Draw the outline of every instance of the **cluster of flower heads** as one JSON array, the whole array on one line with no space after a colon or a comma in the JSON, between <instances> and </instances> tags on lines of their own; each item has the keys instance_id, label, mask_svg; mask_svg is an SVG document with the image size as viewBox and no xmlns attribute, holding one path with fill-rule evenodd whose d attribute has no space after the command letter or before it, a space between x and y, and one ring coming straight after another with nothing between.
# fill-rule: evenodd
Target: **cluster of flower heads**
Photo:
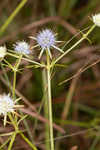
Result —
<instances>
[{"instance_id":1,"label":"cluster of flower heads","mask_svg":"<svg viewBox=\"0 0 100 150\"><path fill-rule=\"evenodd\" d=\"M36 39L37 45L36 45L32 48L38 47L38 45L41 49L39 56L39 60L40 59L44 51L48 51L48 53L50 57L51 58L52 58L51 49L52 48L56 49L62 53L63 53L62 49L61 49L58 47L56 45L57 42L61 42L59 41L57 41L56 38L56 34L52 32L53 31L49 29L45 29L41 31L40 31L37 35L36 37L31 36L30 38L34 39L35 41ZM17 53L25 55L27 55L31 54L31 48L29 44L27 42L23 41L19 41L18 43L17 41L15 45L14 43L14 49ZM98 14L96 14L92 16L92 19L95 25L100 27L100 13ZM0 58L3 58L6 54L6 48L5 46L1 46L0 49Z\"/></svg>"},{"instance_id":2,"label":"cluster of flower heads","mask_svg":"<svg viewBox=\"0 0 100 150\"><path fill-rule=\"evenodd\" d=\"M33 47L41 46L39 47L41 47L41 51L39 55L39 57L40 59L44 51L48 51L48 53L51 59L52 57L51 52L51 48L52 48L56 49L62 53L64 52L59 48L56 45L57 42L60 42L58 41L56 41L56 36L50 29L46 29L44 30L43 30L37 34L37 37L29 37L31 38L35 40L36 40L37 44L37 45ZM7 113L11 113L15 111L14 110L17 106L13 100L10 96L8 93L8 95L4 94L2 95L0 95L0 115L3 114L5 119L7 115ZM27 42L23 41L20 41L15 44L14 45L14 49L17 53L22 54L23 54L27 55L31 53L31 49L30 46ZM95 25L100 27L100 14L97 14L93 16L92 15L92 19ZM5 46L1 46L0 49L0 60L2 57L3 59L6 54L6 52L7 50Z\"/></svg>"},{"instance_id":3,"label":"cluster of flower heads","mask_svg":"<svg viewBox=\"0 0 100 150\"><path fill-rule=\"evenodd\" d=\"M52 48L56 49L61 52L63 53L63 51L59 48L56 46L56 43L60 41L56 41L56 38L54 33L49 29L46 29L42 31L37 34L37 37L29 37L31 38L35 40L36 40L37 44L37 45L33 47L41 46L39 47L41 47L41 51L39 55L39 59L40 59L45 49L46 50L47 50L50 57L51 59L52 57L52 55L50 49ZM31 53L31 49L28 43L24 41L20 41L15 44L14 45L14 50L18 53L22 54L26 54L27 55Z\"/></svg>"},{"instance_id":4,"label":"cluster of flower heads","mask_svg":"<svg viewBox=\"0 0 100 150\"><path fill-rule=\"evenodd\" d=\"M51 49L52 48L56 49L62 53L63 53L62 49L61 49L55 45L57 44L55 43L60 42L56 40L56 34L52 32L53 31L49 29L45 29L41 31L40 31L37 35L36 37L31 36L30 38L34 39L35 41L36 39L37 45L32 48L39 46L40 46L41 50L40 54L39 55L39 59L40 59L44 51L48 51L48 53L50 57L51 58L52 58ZM24 41L19 41L21 42L17 42L14 46L15 51L19 53L26 54L30 54L31 50L30 52L30 47L28 43ZM95 25L100 27L100 14L95 14L97 15L93 15L92 18L93 21Z\"/></svg>"}]
</instances>

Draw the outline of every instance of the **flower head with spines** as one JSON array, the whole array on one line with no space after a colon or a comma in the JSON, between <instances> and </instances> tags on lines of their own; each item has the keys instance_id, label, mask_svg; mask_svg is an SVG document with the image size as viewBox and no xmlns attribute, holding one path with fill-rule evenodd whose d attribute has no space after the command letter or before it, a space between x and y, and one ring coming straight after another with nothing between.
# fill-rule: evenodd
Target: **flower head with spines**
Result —
<instances>
[{"instance_id":1,"label":"flower head with spines","mask_svg":"<svg viewBox=\"0 0 100 150\"><path fill-rule=\"evenodd\" d=\"M6 115L8 112L13 112L14 110L14 103L12 99L9 95L8 93L8 95L4 94L2 95L0 95L0 114Z\"/></svg>"},{"instance_id":2,"label":"flower head with spines","mask_svg":"<svg viewBox=\"0 0 100 150\"><path fill-rule=\"evenodd\" d=\"M4 95L0 95L0 115L3 115L4 117L4 125L6 125L6 120L8 112L9 113L16 113L14 112L15 108L20 107L22 106L20 104L20 106L15 104L16 102L17 101L13 101L13 100L10 96L10 94L2 94Z\"/></svg>"},{"instance_id":3,"label":"flower head with spines","mask_svg":"<svg viewBox=\"0 0 100 150\"><path fill-rule=\"evenodd\" d=\"M100 13L98 14L96 14L92 16L92 19L95 25L100 27Z\"/></svg>"},{"instance_id":4,"label":"flower head with spines","mask_svg":"<svg viewBox=\"0 0 100 150\"><path fill-rule=\"evenodd\" d=\"M14 50L18 53L27 55L31 53L29 44L27 42L23 41L19 41L18 43L17 41L15 45L14 43Z\"/></svg>"},{"instance_id":5,"label":"flower head with spines","mask_svg":"<svg viewBox=\"0 0 100 150\"><path fill-rule=\"evenodd\" d=\"M52 48L56 49L61 52L63 53L63 51L61 49L56 46L56 43L60 41L56 41L56 39L55 34L51 31L53 30L48 29L44 29L46 30L41 30L43 31L39 32L36 38L32 36L29 38L31 38L37 41L38 45L34 46L33 48L37 46L40 46L41 47L41 51L39 55L39 59L40 59L42 55L45 50L48 50L48 55L49 53L50 58L52 58L52 55L50 49Z\"/></svg>"}]
</instances>

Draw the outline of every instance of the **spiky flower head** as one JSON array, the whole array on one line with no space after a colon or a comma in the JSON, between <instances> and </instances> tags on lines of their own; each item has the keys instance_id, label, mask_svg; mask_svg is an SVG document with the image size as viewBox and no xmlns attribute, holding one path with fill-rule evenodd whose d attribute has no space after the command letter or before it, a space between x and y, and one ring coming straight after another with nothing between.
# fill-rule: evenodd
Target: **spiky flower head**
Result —
<instances>
[{"instance_id":1,"label":"spiky flower head","mask_svg":"<svg viewBox=\"0 0 100 150\"><path fill-rule=\"evenodd\" d=\"M6 53L7 50L5 46L0 46L0 59L5 58L3 57L7 54Z\"/></svg>"},{"instance_id":2,"label":"spiky flower head","mask_svg":"<svg viewBox=\"0 0 100 150\"><path fill-rule=\"evenodd\" d=\"M14 50L18 53L22 54L26 54L26 55L30 54L31 50L30 52L30 47L28 43L24 41L19 41L18 43L17 41L15 45L14 43Z\"/></svg>"},{"instance_id":3,"label":"spiky flower head","mask_svg":"<svg viewBox=\"0 0 100 150\"><path fill-rule=\"evenodd\" d=\"M54 33L50 30L46 29L47 30L44 30L37 35L37 41L38 43L41 47L42 48L44 49L52 47L54 44L55 46L55 41L56 41Z\"/></svg>"},{"instance_id":4,"label":"spiky flower head","mask_svg":"<svg viewBox=\"0 0 100 150\"><path fill-rule=\"evenodd\" d=\"M56 41L56 39L55 34L51 31L53 30L48 29L44 29L46 30L41 30L43 31L39 32L36 38L34 37L29 37L37 41L38 45L37 45L33 47L40 46L41 47L41 51L39 55L39 59L40 59L44 51L44 50L48 50L49 55L52 59L52 57L50 49L53 48L58 50L63 53L63 52L60 48L56 47L56 43L60 41Z\"/></svg>"},{"instance_id":5,"label":"spiky flower head","mask_svg":"<svg viewBox=\"0 0 100 150\"><path fill-rule=\"evenodd\" d=\"M12 99L9 95L8 93L8 95L4 94L2 95L0 95L0 116L1 114L5 115L9 112L13 112L14 110L14 103Z\"/></svg>"},{"instance_id":6,"label":"spiky flower head","mask_svg":"<svg viewBox=\"0 0 100 150\"><path fill-rule=\"evenodd\" d=\"M22 105L18 105L14 104L16 103L16 101L12 101L14 100L10 97L10 94L2 94L4 95L0 95L0 115L3 115L4 117L4 125L6 125L6 120L8 113L15 113L15 111L14 110L19 107L22 107Z\"/></svg>"},{"instance_id":7,"label":"spiky flower head","mask_svg":"<svg viewBox=\"0 0 100 150\"><path fill-rule=\"evenodd\" d=\"M96 14L92 16L92 17L94 24L100 27L100 13L98 14Z\"/></svg>"}]
</instances>

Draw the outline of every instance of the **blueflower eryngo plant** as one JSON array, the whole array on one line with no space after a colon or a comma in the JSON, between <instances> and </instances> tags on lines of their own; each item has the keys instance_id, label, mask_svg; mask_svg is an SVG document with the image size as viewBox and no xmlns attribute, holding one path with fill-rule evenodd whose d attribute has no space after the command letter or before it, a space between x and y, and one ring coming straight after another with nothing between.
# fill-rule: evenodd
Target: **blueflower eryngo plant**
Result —
<instances>
[{"instance_id":1,"label":"blueflower eryngo plant","mask_svg":"<svg viewBox=\"0 0 100 150\"><path fill-rule=\"evenodd\" d=\"M51 49L51 48L56 49L62 53L63 53L62 49L60 49L60 48L56 46L56 43L60 42L56 40L56 34L54 34L52 30L48 29L44 29L46 30L42 30L42 31L38 33L37 37L31 37L33 36L29 37L37 41L38 44L34 47L39 46L41 49L41 51L39 55L39 59L40 59L44 51L47 51L50 57L51 58L52 58Z\"/></svg>"},{"instance_id":2,"label":"blueflower eryngo plant","mask_svg":"<svg viewBox=\"0 0 100 150\"><path fill-rule=\"evenodd\" d=\"M6 120L7 116L8 116L12 125L14 126L15 131L14 131L10 133L6 133L7 136L7 134L11 137L4 143L8 144L9 141L8 150L11 150L17 134L20 134L24 140L28 143L33 150L37 150L37 149L31 141L27 138L19 128L19 122L25 118L25 115L23 118L20 114L21 118L19 120L18 118L16 110L17 107L21 107L21 105L17 105L16 95L15 91L16 93L15 87L16 89L16 74L19 70L19 67L21 63L21 60L25 60L29 62L34 64L34 67L40 67L44 68L46 72L46 76L47 82L48 87L46 92L47 92L48 109L49 115L49 123L50 129L49 127L50 141L50 149L52 150L56 149L54 147L53 127L52 105L52 101L51 84L51 70L57 62L63 58L65 56L73 49L78 45L85 39L87 39L88 36L96 26L99 26L100 28L100 14L97 14L92 16L93 23L95 23L91 27L87 32L83 34L83 37L68 49L65 51L64 51L60 48L57 45L58 42L62 42L56 40L56 34L50 29L45 29L38 33L36 37L32 36L30 38L34 39L37 43L37 45L36 45L31 48L29 44L27 42L23 41L16 42L16 44L14 44L14 48L15 52L11 51L6 52L8 51L7 50L5 46L1 46L0 49L0 58L2 58L8 67L13 70L14 75L13 84L11 89L12 96L11 96L8 94L6 94L0 95L0 115L3 115L4 117L4 125L6 125L6 123L10 123ZM43 52L46 52L46 63L41 63L33 60L29 57L26 56L28 55L32 55L31 50L33 48L39 47L37 46L39 46L41 50L39 55L39 59L41 59ZM12 65L4 58L7 55L17 58L14 66ZM55 49L62 53L60 55L60 56L52 60L52 54L51 50ZM5 144L4 144L0 146L2 149Z\"/></svg>"}]
</instances>

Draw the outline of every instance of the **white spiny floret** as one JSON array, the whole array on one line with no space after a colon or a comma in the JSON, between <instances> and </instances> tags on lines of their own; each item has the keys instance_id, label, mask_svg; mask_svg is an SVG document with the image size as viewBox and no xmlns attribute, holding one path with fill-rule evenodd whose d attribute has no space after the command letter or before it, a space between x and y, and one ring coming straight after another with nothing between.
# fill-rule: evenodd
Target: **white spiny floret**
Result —
<instances>
[{"instance_id":1,"label":"white spiny floret","mask_svg":"<svg viewBox=\"0 0 100 150\"><path fill-rule=\"evenodd\" d=\"M5 58L3 57L7 54L6 53L7 50L5 46L0 46L0 58Z\"/></svg>"},{"instance_id":2,"label":"white spiny floret","mask_svg":"<svg viewBox=\"0 0 100 150\"><path fill-rule=\"evenodd\" d=\"M25 55L30 54L31 50L30 52L30 47L28 43L24 41L19 41L18 43L17 41L15 45L14 43L14 50L18 53L25 54L27 54Z\"/></svg>"},{"instance_id":3,"label":"white spiny floret","mask_svg":"<svg viewBox=\"0 0 100 150\"><path fill-rule=\"evenodd\" d=\"M56 38L54 33L49 29L44 29L46 30L43 30L39 33L38 34L36 38L34 37L29 37L36 40L38 44L39 45L37 45L33 47L40 46L41 47L41 51L39 55L39 59L40 59L44 51L44 50L48 50L49 55L52 59L51 51L50 53L50 48L52 48L56 49L61 52L63 53L63 52L60 48L56 47L56 43L60 41L56 41Z\"/></svg>"},{"instance_id":4,"label":"white spiny floret","mask_svg":"<svg viewBox=\"0 0 100 150\"><path fill-rule=\"evenodd\" d=\"M100 13L98 14L96 14L92 16L92 17L94 24L100 27Z\"/></svg>"},{"instance_id":5,"label":"white spiny floret","mask_svg":"<svg viewBox=\"0 0 100 150\"><path fill-rule=\"evenodd\" d=\"M9 95L8 93L8 95L4 94L2 95L0 95L0 114L3 114L4 116L7 115L8 112L13 112L14 110L14 103L12 99Z\"/></svg>"},{"instance_id":6,"label":"white spiny floret","mask_svg":"<svg viewBox=\"0 0 100 150\"><path fill-rule=\"evenodd\" d=\"M6 125L6 121L8 113L12 113L16 114L15 110L17 109L15 108L19 108L24 106L22 105L16 105L15 103L19 100L21 100L19 98L14 101L13 100L10 96L9 94L2 94L4 95L0 95L0 115L3 115L4 117L4 127Z\"/></svg>"}]
</instances>

